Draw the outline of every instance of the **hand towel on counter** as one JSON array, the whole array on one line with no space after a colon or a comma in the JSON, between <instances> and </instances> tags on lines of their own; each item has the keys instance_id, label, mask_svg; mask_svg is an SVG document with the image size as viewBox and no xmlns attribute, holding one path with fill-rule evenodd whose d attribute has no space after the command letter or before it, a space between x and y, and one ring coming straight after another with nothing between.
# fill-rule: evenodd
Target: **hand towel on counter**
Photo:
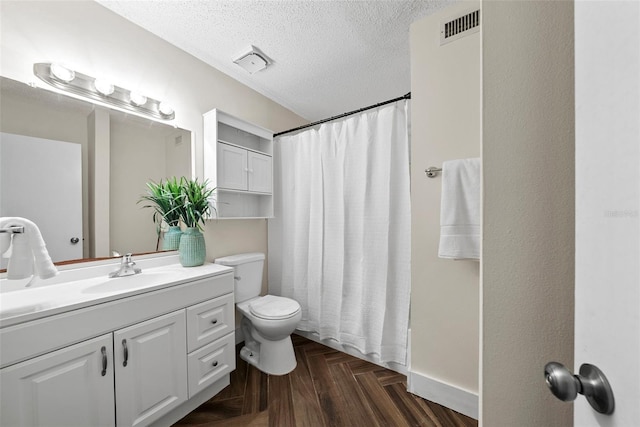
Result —
<instances>
[{"instance_id":1,"label":"hand towel on counter","mask_svg":"<svg viewBox=\"0 0 640 427\"><path fill-rule=\"evenodd\" d=\"M4 217L0 219L0 227L4 228L12 226L24 226L24 232L13 234L9 260L7 268L7 279L22 279L30 277L34 271L39 278L46 279L55 276L58 272L50 257L39 229L36 224L27 219L18 217Z\"/></svg>"},{"instance_id":2,"label":"hand towel on counter","mask_svg":"<svg viewBox=\"0 0 640 427\"><path fill-rule=\"evenodd\" d=\"M12 241L10 251L9 260L7 266L7 279L14 280L24 279L30 277L34 274L34 257L29 244L28 237L23 233L22 233L12 235Z\"/></svg>"},{"instance_id":3,"label":"hand towel on counter","mask_svg":"<svg viewBox=\"0 0 640 427\"><path fill-rule=\"evenodd\" d=\"M453 259L479 259L481 235L480 230L480 195L481 163L479 158L443 161L442 172L441 214L440 219L441 229L438 256L442 258Z\"/></svg>"},{"instance_id":4,"label":"hand towel on counter","mask_svg":"<svg viewBox=\"0 0 640 427\"><path fill-rule=\"evenodd\" d=\"M5 258L9 258L11 252L12 240L12 233L0 233L0 256L4 257Z\"/></svg>"}]
</instances>

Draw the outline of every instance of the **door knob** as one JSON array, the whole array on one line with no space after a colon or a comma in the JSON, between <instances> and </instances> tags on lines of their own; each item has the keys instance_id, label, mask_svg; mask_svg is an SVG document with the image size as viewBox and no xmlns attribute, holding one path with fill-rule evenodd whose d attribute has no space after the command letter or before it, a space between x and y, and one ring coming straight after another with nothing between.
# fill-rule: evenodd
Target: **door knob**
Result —
<instances>
[{"instance_id":1,"label":"door knob","mask_svg":"<svg viewBox=\"0 0 640 427\"><path fill-rule=\"evenodd\" d=\"M79 242L79 238L77 237L72 237L70 240L71 243L73 244L77 244Z\"/></svg>"},{"instance_id":2,"label":"door knob","mask_svg":"<svg viewBox=\"0 0 640 427\"><path fill-rule=\"evenodd\" d=\"M559 399L565 401L571 401L575 400L578 394L583 394L589 403L597 412L609 415L613 413L614 409L614 398L612 390L606 377L602 371L594 365L586 364L581 365L579 371L579 375L573 375L563 364L556 362L550 362L545 367L545 376L546 384L554 395Z\"/></svg>"}]
</instances>

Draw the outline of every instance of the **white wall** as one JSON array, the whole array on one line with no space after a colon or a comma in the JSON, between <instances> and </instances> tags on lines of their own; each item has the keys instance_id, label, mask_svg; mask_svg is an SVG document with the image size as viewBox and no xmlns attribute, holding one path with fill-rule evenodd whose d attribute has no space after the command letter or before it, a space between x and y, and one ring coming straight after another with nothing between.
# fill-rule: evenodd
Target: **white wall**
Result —
<instances>
[{"instance_id":1,"label":"white wall","mask_svg":"<svg viewBox=\"0 0 640 427\"><path fill-rule=\"evenodd\" d=\"M439 41L440 21L480 7L480 1L456 3L411 25L412 148L411 190L412 194L412 263L411 342L410 391L477 418L478 402L479 280L479 263L475 261L456 261L438 258L441 186L441 176L431 179L426 177L424 171L429 166L441 167L443 161L480 156L481 119L480 32L441 46Z\"/></svg>"},{"instance_id":2,"label":"white wall","mask_svg":"<svg viewBox=\"0 0 640 427\"><path fill-rule=\"evenodd\" d=\"M104 108L95 108L87 119L88 135L88 179L89 185L88 198L89 224L89 257L94 258L110 256L110 176L111 172L110 143L110 126L109 111Z\"/></svg>"},{"instance_id":3,"label":"white wall","mask_svg":"<svg viewBox=\"0 0 640 427\"><path fill-rule=\"evenodd\" d=\"M21 98L12 91L8 90L2 92L0 99L0 126L5 132L30 136L47 139L51 139L76 143L83 146L82 151L86 150L87 133L86 118L91 110L90 106L83 110L79 109L53 108L44 105L36 99ZM68 125L61 125L63 123Z\"/></svg>"},{"instance_id":4,"label":"white wall","mask_svg":"<svg viewBox=\"0 0 640 427\"><path fill-rule=\"evenodd\" d=\"M0 75L24 82L37 81L32 72L33 62L61 62L85 74L109 76L119 86L137 89L151 97L169 102L175 107L177 126L192 131L196 153L195 171L197 176L203 176L202 139L202 113L217 108L277 132L303 124L305 120L263 96L97 4L89 1L23 2L2 1L0 5L1 25L0 32L1 54ZM226 221L210 222L205 231L208 260L238 251L267 251L266 220L245 220L239 225ZM227 231L233 231L233 239L229 238Z\"/></svg>"},{"instance_id":5,"label":"white wall","mask_svg":"<svg viewBox=\"0 0 640 427\"><path fill-rule=\"evenodd\" d=\"M572 426L571 405L555 399L546 387L543 374L546 362L557 361L573 367L574 259L574 97L573 1L548 2L527 1L505 2L485 1L482 5L482 70L483 111L482 134L483 180L483 235L481 337L480 421L483 426Z\"/></svg>"}]
</instances>

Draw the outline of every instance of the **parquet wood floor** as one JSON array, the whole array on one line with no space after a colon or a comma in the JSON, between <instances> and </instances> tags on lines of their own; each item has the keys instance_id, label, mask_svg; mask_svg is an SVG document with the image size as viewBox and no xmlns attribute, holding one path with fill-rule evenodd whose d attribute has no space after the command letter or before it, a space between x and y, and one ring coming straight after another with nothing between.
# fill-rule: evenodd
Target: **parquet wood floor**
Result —
<instances>
[{"instance_id":1,"label":"parquet wood floor","mask_svg":"<svg viewBox=\"0 0 640 427\"><path fill-rule=\"evenodd\" d=\"M478 425L478 421L407 392L405 376L324 346L296 335L292 335L298 365L294 371L284 376L272 376L264 374L237 357L237 368L231 375L231 384L215 397L199 407L174 425L192 427L201 426L238 427L252 426L279 427L354 427L393 426L466 427Z\"/></svg>"}]
</instances>

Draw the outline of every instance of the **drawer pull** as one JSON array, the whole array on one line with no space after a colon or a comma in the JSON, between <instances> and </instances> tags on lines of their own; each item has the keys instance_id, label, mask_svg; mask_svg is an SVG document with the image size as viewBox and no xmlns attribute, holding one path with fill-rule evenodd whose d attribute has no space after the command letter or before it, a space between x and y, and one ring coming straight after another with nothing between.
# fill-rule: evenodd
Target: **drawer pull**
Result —
<instances>
[{"instance_id":1,"label":"drawer pull","mask_svg":"<svg viewBox=\"0 0 640 427\"><path fill-rule=\"evenodd\" d=\"M215 367L219 366L218 365L218 361L214 361L212 366Z\"/></svg>"},{"instance_id":2,"label":"drawer pull","mask_svg":"<svg viewBox=\"0 0 640 427\"><path fill-rule=\"evenodd\" d=\"M123 339L122 342L124 355L123 366L126 367L128 362L128 349L126 341L126 339Z\"/></svg>"},{"instance_id":3,"label":"drawer pull","mask_svg":"<svg viewBox=\"0 0 640 427\"><path fill-rule=\"evenodd\" d=\"M107 367L107 358L106 347L104 346L103 345L101 349L102 357L102 368L101 375L104 376L106 375Z\"/></svg>"},{"instance_id":4,"label":"drawer pull","mask_svg":"<svg viewBox=\"0 0 640 427\"><path fill-rule=\"evenodd\" d=\"M210 322L215 325L216 324L218 323L218 319L216 318L215 318Z\"/></svg>"}]
</instances>

